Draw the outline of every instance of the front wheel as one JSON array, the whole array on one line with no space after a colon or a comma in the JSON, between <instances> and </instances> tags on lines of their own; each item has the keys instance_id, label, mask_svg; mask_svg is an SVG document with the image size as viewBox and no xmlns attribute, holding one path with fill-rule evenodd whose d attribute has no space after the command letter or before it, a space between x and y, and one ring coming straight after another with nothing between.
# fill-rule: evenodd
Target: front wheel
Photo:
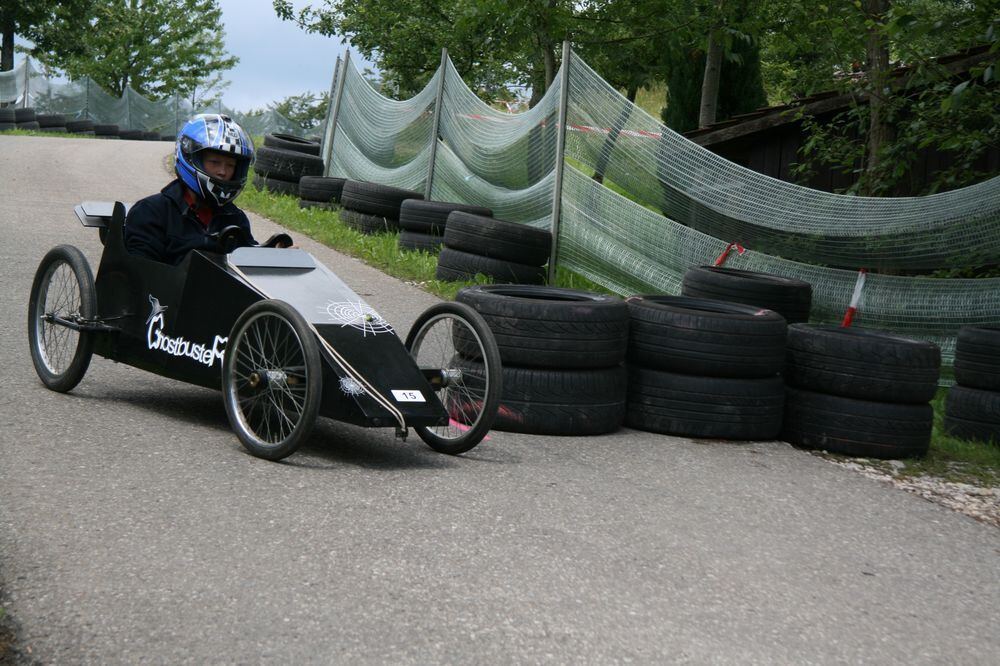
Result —
<instances>
[{"instance_id":1,"label":"front wheel","mask_svg":"<svg viewBox=\"0 0 1000 666\"><path fill-rule=\"evenodd\" d=\"M318 345L313 332L298 311L284 301L266 300L255 303L245 310L233 326L224 359L222 383L224 404L231 425L243 445L253 455L270 460L279 460L293 453L309 435L316 420L321 400L322 382L322 368Z\"/></svg>"},{"instance_id":2,"label":"front wheel","mask_svg":"<svg viewBox=\"0 0 1000 666\"><path fill-rule=\"evenodd\" d=\"M420 369L440 372L439 399L449 414L449 424L442 426L415 426L418 436L432 448L442 453L459 454L470 450L479 443L490 429L497 414L502 387L502 375L500 354L492 333L484 319L469 306L455 302L446 302L432 306L417 319L406 338L406 346ZM462 372L461 357L473 359L483 364L484 370L481 377Z\"/></svg>"},{"instance_id":3,"label":"front wheel","mask_svg":"<svg viewBox=\"0 0 1000 666\"><path fill-rule=\"evenodd\" d=\"M74 388L84 376L92 358L94 341L93 333L73 328L96 317L97 299L93 275L85 257L79 249L68 245L54 247L45 255L36 272L29 297L28 331L32 361L37 374L45 386L54 391L67 392Z\"/></svg>"}]
</instances>

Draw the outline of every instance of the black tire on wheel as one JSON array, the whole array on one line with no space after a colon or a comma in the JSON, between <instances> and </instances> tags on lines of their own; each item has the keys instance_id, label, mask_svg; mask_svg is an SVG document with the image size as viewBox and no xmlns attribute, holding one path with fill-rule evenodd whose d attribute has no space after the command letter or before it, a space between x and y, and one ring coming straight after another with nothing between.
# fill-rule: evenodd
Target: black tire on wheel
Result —
<instances>
[{"instance_id":1,"label":"black tire on wheel","mask_svg":"<svg viewBox=\"0 0 1000 666\"><path fill-rule=\"evenodd\" d=\"M399 221L402 229L425 234L443 235L446 228L448 216L456 210L481 216L492 217L492 210L483 207L450 202L428 201L417 199L407 199L401 203Z\"/></svg>"},{"instance_id":2,"label":"black tire on wheel","mask_svg":"<svg viewBox=\"0 0 1000 666\"><path fill-rule=\"evenodd\" d=\"M548 261L552 243L551 233L547 230L536 228L526 225L458 211L449 214L445 232L445 244L451 248L497 259L535 266L542 266Z\"/></svg>"},{"instance_id":3,"label":"black tire on wheel","mask_svg":"<svg viewBox=\"0 0 1000 666\"><path fill-rule=\"evenodd\" d=\"M534 434L557 435L595 435L613 432L621 426L625 415L627 373L623 365L609 368L587 369L555 369L525 368L508 366L503 368L503 386L498 414L493 426L496 430ZM463 371L474 376L481 376L482 363L461 356L457 362Z\"/></svg>"},{"instance_id":4,"label":"black tire on wheel","mask_svg":"<svg viewBox=\"0 0 1000 666\"><path fill-rule=\"evenodd\" d=\"M934 397L940 372L941 357L939 348L931 342L915 340L878 331L829 325L794 324L789 326L785 377L787 384L803 389L847 397L893 403L926 403Z\"/></svg>"},{"instance_id":5,"label":"black tire on wheel","mask_svg":"<svg viewBox=\"0 0 1000 666\"><path fill-rule=\"evenodd\" d=\"M244 311L233 325L224 359L222 380L223 400L230 424L243 445L253 455L270 460L279 460L293 453L309 435L315 423L322 398L322 362L315 334L298 311L284 301L264 300L253 304Z\"/></svg>"},{"instance_id":6,"label":"black tire on wheel","mask_svg":"<svg viewBox=\"0 0 1000 666\"><path fill-rule=\"evenodd\" d=\"M442 385L437 394L442 404L449 413L449 421L447 425L433 427L423 426L415 428L418 436L432 448L440 452L454 455L468 451L480 442L494 424L502 392L502 375L500 355L492 335L484 320L472 309L462 303L446 302L432 306L418 317L407 336L405 344L420 369L441 369ZM454 345L454 336L459 330L466 340L472 340L476 350L474 354L479 360L476 373L465 373Z\"/></svg>"},{"instance_id":7,"label":"black tire on wheel","mask_svg":"<svg viewBox=\"0 0 1000 666\"><path fill-rule=\"evenodd\" d=\"M371 215L380 217L399 222L401 203L408 199L423 199L423 195L418 192L369 182L349 180L344 184L340 202L344 207Z\"/></svg>"},{"instance_id":8,"label":"black tire on wheel","mask_svg":"<svg viewBox=\"0 0 1000 666\"><path fill-rule=\"evenodd\" d=\"M264 135L263 145L268 147L294 151L316 156L320 155L320 144L307 139L289 134L277 133Z\"/></svg>"},{"instance_id":9,"label":"black tire on wheel","mask_svg":"<svg viewBox=\"0 0 1000 666\"><path fill-rule=\"evenodd\" d=\"M480 285L461 289L455 299L471 306L485 318L496 338L504 364L526 367L573 368L595 368L616 366L624 360L628 340L629 308L619 297L566 288L525 285ZM459 351L464 351L464 345L458 340Z\"/></svg>"},{"instance_id":10,"label":"black tire on wheel","mask_svg":"<svg viewBox=\"0 0 1000 666\"><path fill-rule=\"evenodd\" d=\"M933 410L929 404L899 404L862 400L787 387L784 424L780 438L798 447L824 450L845 455L890 459L924 456L928 450L932 432Z\"/></svg>"},{"instance_id":11,"label":"black tire on wheel","mask_svg":"<svg viewBox=\"0 0 1000 666\"><path fill-rule=\"evenodd\" d=\"M422 251L437 255L443 243L443 237L439 235L425 234L401 229L398 242L401 249L412 251Z\"/></svg>"},{"instance_id":12,"label":"black tire on wheel","mask_svg":"<svg viewBox=\"0 0 1000 666\"><path fill-rule=\"evenodd\" d=\"M263 146L257 150L254 168L256 173L268 178L298 183L302 176L321 176L323 171L323 161L319 157L295 151Z\"/></svg>"},{"instance_id":13,"label":"black tire on wheel","mask_svg":"<svg viewBox=\"0 0 1000 666\"><path fill-rule=\"evenodd\" d=\"M42 260L35 274L29 298L28 319L28 332L32 362L39 377L45 386L54 391L67 392L74 388L84 376L92 357L94 341L93 333L75 330L50 320L55 317L74 323L95 319L97 308L97 299L93 276L90 267L81 251L70 245L60 245L49 251Z\"/></svg>"},{"instance_id":14,"label":"black tire on wheel","mask_svg":"<svg viewBox=\"0 0 1000 666\"><path fill-rule=\"evenodd\" d=\"M498 283L533 284L544 284L546 276L545 268L490 258L453 249L445 245L439 254L436 275L436 279L450 281L464 281L474 279L476 275L481 274L491 278Z\"/></svg>"},{"instance_id":15,"label":"black tire on wheel","mask_svg":"<svg viewBox=\"0 0 1000 666\"><path fill-rule=\"evenodd\" d=\"M395 232L398 228L398 221L361 212L346 208L341 208L339 214L340 220L349 227L363 234L370 235Z\"/></svg>"},{"instance_id":16,"label":"black tire on wheel","mask_svg":"<svg viewBox=\"0 0 1000 666\"><path fill-rule=\"evenodd\" d=\"M632 428L654 432L692 437L740 440L767 440L776 438L781 429L786 389L780 377L750 378L731 378L705 377L668 372L629 365L628 401L625 424Z\"/></svg>"},{"instance_id":17,"label":"black tire on wheel","mask_svg":"<svg viewBox=\"0 0 1000 666\"><path fill-rule=\"evenodd\" d=\"M777 312L753 306L680 296L646 295L627 299L630 314L628 356L630 363L653 369L701 376L747 378L776 376L781 371L785 361L786 322Z\"/></svg>"},{"instance_id":18,"label":"black tire on wheel","mask_svg":"<svg viewBox=\"0 0 1000 666\"><path fill-rule=\"evenodd\" d=\"M955 379L962 386L991 391L1000 391L1000 326L992 327L987 326L977 327L967 326L961 328L958 334L955 352L954 367Z\"/></svg>"},{"instance_id":19,"label":"black tire on wheel","mask_svg":"<svg viewBox=\"0 0 1000 666\"><path fill-rule=\"evenodd\" d=\"M319 176L303 176L299 182L299 193L301 198L307 200L331 203L330 202L336 203L340 201L343 187L346 180L342 178L335 178Z\"/></svg>"},{"instance_id":20,"label":"black tire on wheel","mask_svg":"<svg viewBox=\"0 0 1000 666\"><path fill-rule=\"evenodd\" d=\"M983 390L956 385L950 388L945 403L944 429L950 435L963 439L987 442L1000 446L1000 392Z\"/></svg>"},{"instance_id":21,"label":"black tire on wheel","mask_svg":"<svg viewBox=\"0 0 1000 666\"><path fill-rule=\"evenodd\" d=\"M789 324L808 321L812 299L812 289L809 283L796 279L756 272L710 266L691 267L686 273L682 282L682 295L687 296L747 304L773 310L782 315Z\"/></svg>"}]
</instances>

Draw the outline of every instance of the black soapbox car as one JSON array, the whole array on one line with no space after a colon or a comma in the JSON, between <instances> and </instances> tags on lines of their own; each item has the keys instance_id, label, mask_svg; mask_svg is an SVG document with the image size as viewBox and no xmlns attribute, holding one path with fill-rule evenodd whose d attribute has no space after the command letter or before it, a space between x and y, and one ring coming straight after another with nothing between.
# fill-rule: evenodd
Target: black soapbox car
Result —
<instances>
[{"instance_id":1,"label":"black soapbox car","mask_svg":"<svg viewBox=\"0 0 1000 666\"><path fill-rule=\"evenodd\" d=\"M480 315L464 304L444 301L419 315L403 344L388 322L313 256L300 249L241 247L240 229L230 226L218 238L220 252L193 251L176 267L127 253L123 242L124 204L86 201L75 209L84 226L99 228L104 247L96 279L80 249L64 244L51 249L39 264L30 293L28 327L32 361L41 381L52 390L66 392L75 387L85 374L93 353L170 378L221 390L226 414L241 443L255 455L275 461L291 454L308 437L318 415L362 426L391 427L403 438L411 427L435 450L456 455L477 446L492 425L500 399L501 359L490 329Z\"/></svg>"}]
</instances>

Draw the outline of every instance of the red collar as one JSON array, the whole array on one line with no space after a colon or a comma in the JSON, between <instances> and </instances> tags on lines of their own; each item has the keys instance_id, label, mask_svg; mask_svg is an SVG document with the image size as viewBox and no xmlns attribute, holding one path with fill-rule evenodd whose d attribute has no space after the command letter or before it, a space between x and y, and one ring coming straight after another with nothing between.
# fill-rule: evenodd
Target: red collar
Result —
<instances>
[{"instance_id":1,"label":"red collar","mask_svg":"<svg viewBox=\"0 0 1000 666\"><path fill-rule=\"evenodd\" d=\"M204 202L200 202L189 188L185 187L183 195L184 200L193 211L198 219L204 227L208 227L214 215L212 208Z\"/></svg>"}]
</instances>

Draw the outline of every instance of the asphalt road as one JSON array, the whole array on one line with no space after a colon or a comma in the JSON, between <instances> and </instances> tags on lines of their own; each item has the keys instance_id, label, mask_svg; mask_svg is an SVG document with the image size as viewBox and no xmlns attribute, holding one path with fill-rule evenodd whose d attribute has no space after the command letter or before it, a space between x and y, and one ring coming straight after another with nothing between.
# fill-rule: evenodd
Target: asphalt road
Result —
<instances>
[{"instance_id":1,"label":"asphalt road","mask_svg":"<svg viewBox=\"0 0 1000 666\"><path fill-rule=\"evenodd\" d=\"M660 663L817 663L840 662L996 664L1000 650L1000 531L779 443L700 442L628 430L592 439L496 434L463 458L438 455L414 437L401 443L390 430L366 430L322 420L309 444L281 465L250 457L230 432L219 395L96 358L79 388L65 395L44 390L31 367L26 334L27 297L37 263L50 247L63 242L79 246L96 268L101 248L96 233L79 225L71 208L82 200L135 200L165 185L168 143L0 136L0 353L4 390L0 395L0 569L6 610L20 625L21 651L44 663ZM403 331L434 298L306 239L301 242ZM253 218L259 238L278 230L269 221Z\"/></svg>"}]
</instances>

